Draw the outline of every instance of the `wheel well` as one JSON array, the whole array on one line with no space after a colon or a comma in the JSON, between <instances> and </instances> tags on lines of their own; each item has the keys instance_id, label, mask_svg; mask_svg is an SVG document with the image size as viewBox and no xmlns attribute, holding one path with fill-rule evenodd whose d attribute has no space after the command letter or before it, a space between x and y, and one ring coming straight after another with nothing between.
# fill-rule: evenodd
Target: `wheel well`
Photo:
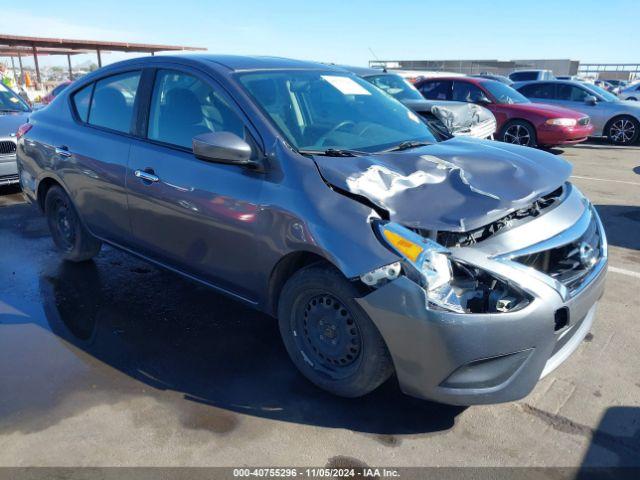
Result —
<instances>
[{"instance_id":1,"label":"wheel well","mask_svg":"<svg viewBox=\"0 0 640 480\"><path fill-rule=\"evenodd\" d=\"M603 135L608 135L608 132L609 128L613 122L619 119L624 118L628 118L640 125L640 120L639 120L633 116L628 114L621 114L613 117L607 121L603 130Z\"/></svg>"},{"instance_id":2,"label":"wheel well","mask_svg":"<svg viewBox=\"0 0 640 480\"><path fill-rule=\"evenodd\" d=\"M291 252L281 259L274 268L270 276L267 312L275 316L277 313L279 296L282 289L287 280L295 273L305 267L315 264L324 264L334 266L327 259L315 253L307 251Z\"/></svg>"},{"instance_id":3,"label":"wheel well","mask_svg":"<svg viewBox=\"0 0 640 480\"><path fill-rule=\"evenodd\" d=\"M502 132L503 131L510 125L517 122L525 123L532 127L535 133L535 127L532 122L523 118L512 118L505 122L502 128Z\"/></svg>"},{"instance_id":4,"label":"wheel well","mask_svg":"<svg viewBox=\"0 0 640 480\"><path fill-rule=\"evenodd\" d=\"M41 210L44 211L45 205L45 199L48 191L52 186L56 185L60 186L60 184L55 180L51 178L42 179L38 185L37 192L36 196L37 202Z\"/></svg>"}]
</instances>

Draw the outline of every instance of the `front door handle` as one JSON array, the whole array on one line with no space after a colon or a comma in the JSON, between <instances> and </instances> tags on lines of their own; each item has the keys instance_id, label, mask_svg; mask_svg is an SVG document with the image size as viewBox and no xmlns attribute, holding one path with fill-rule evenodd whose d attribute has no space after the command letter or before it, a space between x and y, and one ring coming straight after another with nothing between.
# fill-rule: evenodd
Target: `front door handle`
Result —
<instances>
[{"instance_id":1,"label":"front door handle","mask_svg":"<svg viewBox=\"0 0 640 480\"><path fill-rule=\"evenodd\" d=\"M135 170L134 175L138 178L146 182L149 182L154 183L160 181L159 177L155 175L151 169L146 169L152 171L139 170Z\"/></svg>"},{"instance_id":2,"label":"front door handle","mask_svg":"<svg viewBox=\"0 0 640 480\"><path fill-rule=\"evenodd\" d=\"M67 158L72 156L72 154L69 150L68 147L63 145L64 146L61 146L55 147L55 153L60 156L63 157Z\"/></svg>"}]
</instances>

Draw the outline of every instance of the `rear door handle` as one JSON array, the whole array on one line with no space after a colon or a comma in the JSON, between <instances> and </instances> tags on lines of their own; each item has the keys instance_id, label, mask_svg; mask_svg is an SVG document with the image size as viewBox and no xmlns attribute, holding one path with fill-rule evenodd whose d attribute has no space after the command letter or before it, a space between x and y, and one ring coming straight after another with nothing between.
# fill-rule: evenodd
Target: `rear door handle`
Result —
<instances>
[{"instance_id":1,"label":"rear door handle","mask_svg":"<svg viewBox=\"0 0 640 480\"><path fill-rule=\"evenodd\" d=\"M69 150L68 147L63 145L64 146L61 146L55 147L55 153L60 156L63 157L67 158L72 156L72 154Z\"/></svg>"},{"instance_id":2,"label":"rear door handle","mask_svg":"<svg viewBox=\"0 0 640 480\"><path fill-rule=\"evenodd\" d=\"M141 170L135 170L134 175L138 178L146 182L149 182L154 183L160 181L159 177L154 174L152 170L150 171L152 172Z\"/></svg>"}]
</instances>

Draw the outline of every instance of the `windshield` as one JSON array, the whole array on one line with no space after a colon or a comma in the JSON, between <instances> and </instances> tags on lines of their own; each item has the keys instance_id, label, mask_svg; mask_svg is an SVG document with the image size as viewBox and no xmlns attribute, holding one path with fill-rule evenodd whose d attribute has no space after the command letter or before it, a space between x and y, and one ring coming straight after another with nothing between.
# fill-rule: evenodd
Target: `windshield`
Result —
<instances>
[{"instance_id":1,"label":"windshield","mask_svg":"<svg viewBox=\"0 0 640 480\"><path fill-rule=\"evenodd\" d=\"M395 98L399 100L424 100L424 99L417 89L402 77L396 74L381 74L383 75L369 76L365 79Z\"/></svg>"},{"instance_id":2,"label":"windshield","mask_svg":"<svg viewBox=\"0 0 640 480\"><path fill-rule=\"evenodd\" d=\"M607 102L616 102L620 101L618 97L602 88L595 85L586 85L587 89L603 98Z\"/></svg>"},{"instance_id":3,"label":"windshield","mask_svg":"<svg viewBox=\"0 0 640 480\"><path fill-rule=\"evenodd\" d=\"M29 107L19 96L14 93L4 85L0 82L0 111L11 111L26 112L31 111Z\"/></svg>"},{"instance_id":4,"label":"windshield","mask_svg":"<svg viewBox=\"0 0 640 480\"><path fill-rule=\"evenodd\" d=\"M250 72L239 74L240 82L291 144L300 151L355 150L370 152L379 151L406 142L436 142L435 138L425 123L414 113L397 101L369 83L355 76L327 71L297 71Z\"/></svg>"},{"instance_id":5,"label":"windshield","mask_svg":"<svg viewBox=\"0 0 640 480\"><path fill-rule=\"evenodd\" d=\"M530 100L529 100L515 89L503 83L495 81L487 81L482 83L482 86L491 93L491 95L495 98L497 103L504 104L515 104L530 103Z\"/></svg>"}]
</instances>

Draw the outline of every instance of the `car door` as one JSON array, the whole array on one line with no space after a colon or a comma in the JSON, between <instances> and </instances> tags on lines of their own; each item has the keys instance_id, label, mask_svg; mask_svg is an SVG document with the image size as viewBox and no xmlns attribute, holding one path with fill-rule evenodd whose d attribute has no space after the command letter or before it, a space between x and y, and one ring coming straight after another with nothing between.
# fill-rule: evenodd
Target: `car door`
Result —
<instances>
[{"instance_id":1,"label":"car door","mask_svg":"<svg viewBox=\"0 0 640 480\"><path fill-rule=\"evenodd\" d=\"M149 86L147 115L140 133L144 137L132 144L127 175L128 201L133 240L138 251L155 260L249 300L254 298L255 225L258 218L260 194L263 182L261 174L236 165L217 163L197 159L192 152L192 137L214 131L226 131L248 139L257 155L257 134L248 133L252 128L233 102L213 80L185 67L173 67L147 71L145 81Z\"/></svg>"},{"instance_id":2,"label":"car door","mask_svg":"<svg viewBox=\"0 0 640 480\"><path fill-rule=\"evenodd\" d=\"M78 210L89 229L97 236L118 243L126 241L130 235L130 227L127 214L127 199L125 180L130 149L141 69L111 74L79 89L71 95L71 101L76 125L57 129L55 139L56 153L60 161L60 172Z\"/></svg>"}]
</instances>

